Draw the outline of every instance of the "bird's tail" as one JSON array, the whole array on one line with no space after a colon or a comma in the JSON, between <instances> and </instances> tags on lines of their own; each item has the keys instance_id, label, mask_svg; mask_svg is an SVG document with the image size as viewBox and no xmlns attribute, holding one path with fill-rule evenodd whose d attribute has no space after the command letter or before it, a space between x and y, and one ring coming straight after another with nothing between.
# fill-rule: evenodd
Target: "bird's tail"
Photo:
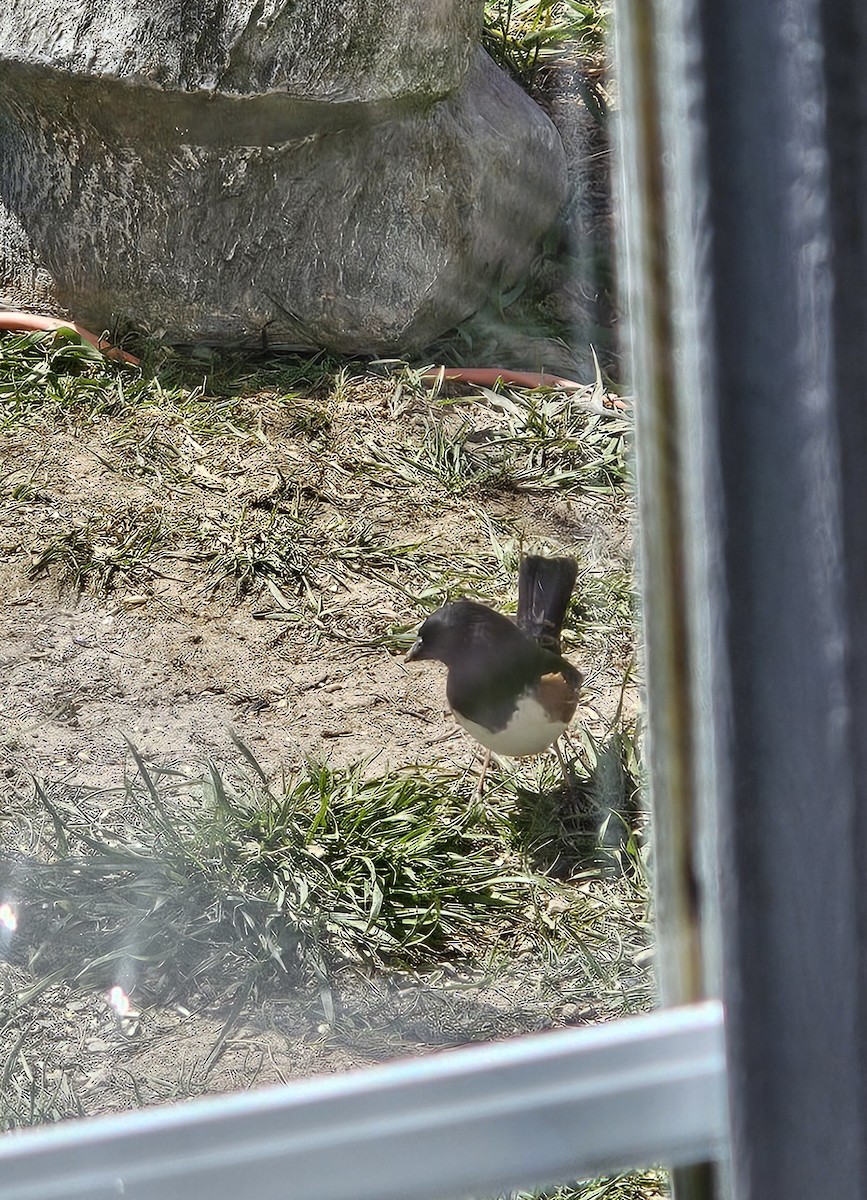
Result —
<instances>
[{"instance_id":1,"label":"bird's tail","mask_svg":"<svg viewBox=\"0 0 867 1200\"><path fill-rule=\"evenodd\" d=\"M560 654L560 637L563 623L577 576L577 562L571 558L552 558L540 556L525 556L519 566L517 625L546 648Z\"/></svg>"}]
</instances>

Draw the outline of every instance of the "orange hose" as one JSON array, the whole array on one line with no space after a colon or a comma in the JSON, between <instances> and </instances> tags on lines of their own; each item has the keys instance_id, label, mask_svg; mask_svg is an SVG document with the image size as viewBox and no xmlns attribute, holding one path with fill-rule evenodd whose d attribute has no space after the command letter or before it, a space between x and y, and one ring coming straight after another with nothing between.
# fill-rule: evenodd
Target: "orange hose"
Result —
<instances>
[{"instance_id":1,"label":"orange hose","mask_svg":"<svg viewBox=\"0 0 867 1200\"><path fill-rule=\"evenodd\" d=\"M121 360L136 366L140 365L140 360L105 340L73 321L47 316L17 311L0 310L0 331L48 331L60 329L70 329L102 352L109 358Z\"/></svg>"},{"instance_id":2,"label":"orange hose","mask_svg":"<svg viewBox=\"0 0 867 1200\"><path fill-rule=\"evenodd\" d=\"M432 367L420 373L420 377L427 380L465 383L478 386L493 387L499 383L528 389L547 388L572 391L583 390L586 385L554 374L517 371L506 368L466 368ZM629 406L617 399L611 399L610 404L612 408L625 409Z\"/></svg>"},{"instance_id":3,"label":"orange hose","mask_svg":"<svg viewBox=\"0 0 867 1200\"><path fill-rule=\"evenodd\" d=\"M580 383L551 374L519 371L503 368L465 368L433 367L421 373L421 378L434 380L438 378L451 382L463 382L476 385L493 387L498 382L531 389L545 387L567 390L578 390L585 386Z\"/></svg>"},{"instance_id":4,"label":"orange hose","mask_svg":"<svg viewBox=\"0 0 867 1200\"><path fill-rule=\"evenodd\" d=\"M464 383L477 386L494 387L497 383L530 389L545 387L555 389L573 391L584 389L584 384L552 374L520 371L504 368L455 368L442 366L430 368L420 373L420 379ZM48 316L17 311L0 310L0 331L47 331L66 328L71 329L110 358L121 360L135 366L139 366L141 361L75 322ZM623 409L628 407L621 401L613 398L610 402L612 407Z\"/></svg>"}]
</instances>

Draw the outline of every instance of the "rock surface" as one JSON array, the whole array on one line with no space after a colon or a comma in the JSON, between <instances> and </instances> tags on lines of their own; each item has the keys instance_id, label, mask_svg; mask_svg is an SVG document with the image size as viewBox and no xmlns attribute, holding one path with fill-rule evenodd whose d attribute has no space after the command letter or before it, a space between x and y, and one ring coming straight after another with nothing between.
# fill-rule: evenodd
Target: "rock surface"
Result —
<instances>
[{"instance_id":1,"label":"rock surface","mask_svg":"<svg viewBox=\"0 0 867 1200\"><path fill-rule=\"evenodd\" d=\"M65 313L101 329L126 320L175 342L318 347L344 352L408 353L421 348L522 276L563 200L566 184L565 156L558 133L543 112L476 47L482 4L456 0L349 0L337 8L312 0L296 4L152 0L108 9L89 0L80 22L60 21L51 0L11 1L0 18L0 301Z\"/></svg>"},{"instance_id":2,"label":"rock surface","mask_svg":"<svg viewBox=\"0 0 867 1200\"><path fill-rule=\"evenodd\" d=\"M0 49L3 57L47 65L77 75L123 79L175 91L202 91L249 97L277 90L299 99L347 102L442 96L458 88L467 71L479 36L483 0L339 0L197 0L127 0L113 5L87 0L76 5L76 20L63 19L54 0L9 0L0 14Z\"/></svg>"}]
</instances>

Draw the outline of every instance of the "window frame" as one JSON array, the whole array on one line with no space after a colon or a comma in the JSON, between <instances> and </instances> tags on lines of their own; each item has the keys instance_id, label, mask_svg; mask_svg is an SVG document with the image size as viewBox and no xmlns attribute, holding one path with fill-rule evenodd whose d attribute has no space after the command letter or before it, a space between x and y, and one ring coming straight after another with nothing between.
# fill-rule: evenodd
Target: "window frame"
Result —
<instances>
[{"instance_id":1,"label":"window frame","mask_svg":"<svg viewBox=\"0 0 867 1200\"><path fill-rule=\"evenodd\" d=\"M727 1133L722 1009L717 1001L680 1009L670 1009L587 1028L533 1035L293 1084L25 1131L0 1140L0 1200L214 1200L218 1197L256 1196L258 1200L432 1200L582 1178L643 1163L688 1164L718 1156L724 1149Z\"/></svg>"}]
</instances>

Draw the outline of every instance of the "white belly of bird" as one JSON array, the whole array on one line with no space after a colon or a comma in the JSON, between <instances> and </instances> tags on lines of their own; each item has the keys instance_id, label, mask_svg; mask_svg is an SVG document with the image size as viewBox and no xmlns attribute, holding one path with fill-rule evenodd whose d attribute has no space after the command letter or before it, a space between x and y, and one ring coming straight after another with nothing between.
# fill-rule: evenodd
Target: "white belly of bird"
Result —
<instances>
[{"instance_id":1,"label":"white belly of bird","mask_svg":"<svg viewBox=\"0 0 867 1200\"><path fill-rule=\"evenodd\" d=\"M553 721L539 704L529 697L522 697L508 725L501 730L493 732L455 712L455 719L478 743L496 753L512 757L519 757L540 753L549 747L566 730L568 723Z\"/></svg>"}]
</instances>

